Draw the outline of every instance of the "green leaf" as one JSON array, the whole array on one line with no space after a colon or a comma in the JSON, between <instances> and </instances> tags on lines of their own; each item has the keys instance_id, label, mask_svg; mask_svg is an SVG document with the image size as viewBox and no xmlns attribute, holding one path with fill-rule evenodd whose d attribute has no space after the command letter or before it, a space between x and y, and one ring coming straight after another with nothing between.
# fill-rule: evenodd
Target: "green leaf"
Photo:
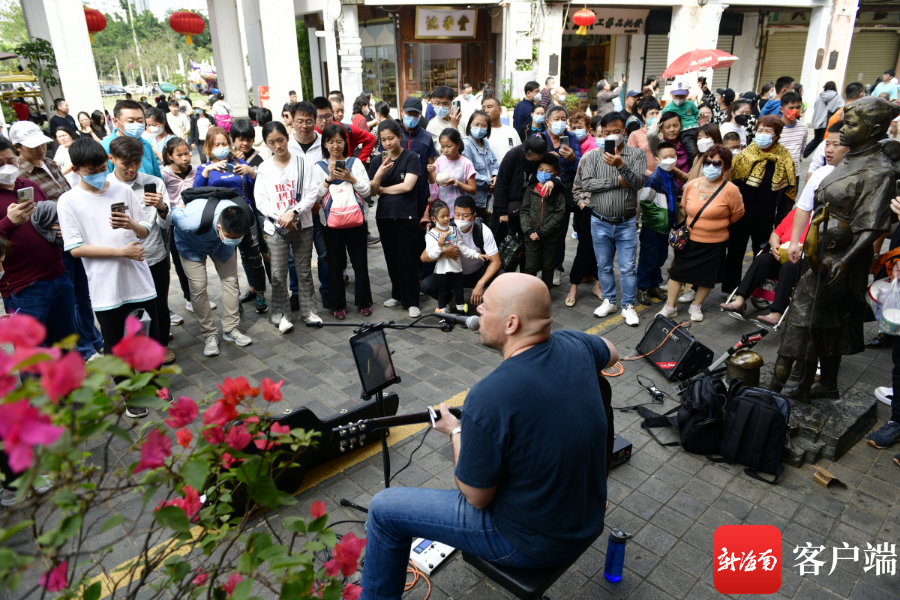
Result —
<instances>
[{"instance_id":1,"label":"green leaf","mask_svg":"<svg viewBox=\"0 0 900 600\"><path fill-rule=\"evenodd\" d=\"M262 563L287 554L287 548L282 545L273 545L261 551L255 558Z\"/></svg>"},{"instance_id":2,"label":"green leaf","mask_svg":"<svg viewBox=\"0 0 900 600\"><path fill-rule=\"evenodd\" d=\"M325 545L321 542L317 541L311 541L304 545L304 550L312 552L319 552L325 549Z\"/></svg>"},{"instance_id":3,"label":"green leaf","mask_svg":"<svg viewBox=\"0 0 900 600\"><path fill-rule=\"evenodd\" d=\"M333 548L337 541L336 535L330 530L326 530L319 533L317 537L322 542L328 547Z\"/></svg>"},{"instance_id":4,"label":"green leaf","mask_svg":"<svg viewBox=\"0 0 900 600\"><path fill-rule=\"evenodd\" d=\"M323 593L322 600L340 600L342 593L343 585L335 585L326 587Z\"/></svg>"},{"instance_id":5,"label":"green leaf","mask_svg":"<svg viewBox=\"0 0 900 600\"><path fill-rule=\"evenodd\" d=\"M201 491L205 488L205 484L209 473L209 466L207 462L200 458L193 458L183 465L180 472L186 483L196 490Z\"/></svg>"},{"instance_id":6,"label":"green leaf","mask_svg":"<svg viewBox=\"0 0 900 600\"><path fill-rule=\"evenodd\" d=\"M77 498L71 490L67 489L63 489L56 493L53 498L53 503L62 508L68 508L74 506L77 501Z\"/></svg>"},{"instance_id":7,"label":"green leaf","mask_svg":"<svg viewBox=\"0 0 900 600\"><path fill-rule=\"evenodd\" d=\"M277 502L279 506L289 506L299 504L295 497L287 493L278 490L277 495Z\"/></svg>"},{"instance_id":8,"label":"green leaf","mask_svg":"<svg viewBox=\"0 0 900 600\"><path fill-rule=\"evenodd\" d=\"M160 509L154 513L154 517L157 523L163 527L168 527L178 532L190 532L190 527L185 511L176 506L168 506Z\"/></svg>"},{"instance_id":9,"label":"green leaf","mask_svg":"<svg viewBox=\"0 0 900 600\"><path fill-rule=\"evenodd\" d=\"M278 508L278 491L273 480L266 475L261 475L253 480L248 486L248 492L251 498L257 503L272 509Z\"/></svg>"},{"instance_id":10,"label":"green leaf","mask_svg":"<svg viewBox=\"0 0 900 600\"><path fill-rule=\"evenodd\" d=\"M306 534L306 525L305 520L301 517L289 517L282 520L282 526L286 529L294 533L302 534Z\"/></svg>"},{"instance_id":11,"label":"green leaf","mask_svg":"<svg viewBox=\"0 0 900 600\"><path fill-rule=\"evenodd\" d=\"M249 596L250 591L254 582L252 579L245 579L235 586L234 590L231 596L231 600L247 600Z\"/></svg>"},{"instance_id":12,"label":"green leaf","mask_svg":"<svg viewBox=\"0 0 900 600\"><path fill-rule=\"evenodd\" d=\"M11 527L7 529L0 529L0 542L5 542L17 533L22 530L30 527L34 522L31 520L27 520L16 524Z\"/></svg>"},{"instance_id":13,"label":"green leaf","mask_svg":"<svg viewBox=\"0 0 900 600\"><path fill-rule=\"evenodd\" d=\"M102 589L101 583L98 581L93 584L84 591L82 595L82 600L99 600Z\"/></svg>"},{"instance_id":14,"label":"green leaf","mask_svg":"<svg viewBox=\"0 0 900 600\"><path fill-rule=\"evenodd\" d=\"M146 488L142 497L142 506L146 507L147 504L152 498L156 493L158 489L158 486L150 486Z\"/></svg>"},{"instance_id":15,"label":"green leaf","mask_svg":"<svg viewBox=\"0 0 900 600\"><path fill-rule=\"evenodd\" d=\"M302 564L310 564L311 561L303 557L307 556L311 557L312 555L294 555L292 556L282 556L273 558L268 561L269 567L273 570L298 566ZM282 597L287 598L287 595Z\"/></svg>"},{"instance_id":16,"label":"green leaf","mask_svg":"<svg viewBox=\"0 0 900 600\"><path fill-rule=\"evenodd\" d=\"M61 543L75 536L80 531L83 520L82 514L75 514L65 517L57 533L60 541L55 545L61 545ZM54 539L54 543L58 540Z\"/></svg>"},{"instance_id":17,"label":"green leaf","mask_svg":"<svg viewBox=\"0 0 900 600\"><path fill-rule=\"evenodd\" d=\"M150 372L146 373L143 373L132 378L127 381L116 384L118 388L127 391L137 391L147 386L154 376L154 372Z\"/></svg>"},{"instance_id":18,"label":"green leaf","mask_svg":"<svg viewBox=\"0 0 900 600\"><path fill-rule=\"evenodd\" d=\"M307 530L310 532L320 532L325 528L328 518L327 514L315 520L308 524Z\"/></svg>"},{"instance_id":19,"label":"green leaf","mask_svg":"<svg viewBox=\"0 0 900 600\"><path fill-rule=\"evenodd\" d=\"M174 572L174 578L176 581L180 581L186 577L190 573L191 569L191 564L186 561L181 561L175 565Z\"/></svg>"},{"instance_id":20,"label":"green leaf","mask_svg":"<svg viewBox=\"0 0 900 600\"><path fill-rule=\"evenodd\" d=\"M257 455L249 458L244 461L239 468L234 470L236 477L240 482L248 484L256 479L261 475L265 475L269 469L269 465L267 461L263 461L261 457Z\"/></svg>"},{"instance_id":21,"label":"green leaf","mask_svg":"<svg viewBox=\"0 0 900 600\"><path fill-rule=\"evenodd\" d=\"M151 408L165 408L169 406L168 402L155 396L147 395L135 395L137 396L130 397L127 402L128 406Z\"/></svg>"},{"instance_id":22,"label":"green leaf","mask_svg":"<svg viewBox=\"0 0 900 600\"><path fill-rule=\"evenodd\" d=\"M115 515L105 522L100 529L100 533L103 533L125 521L124 517L120 515Z\"/></svg>"},{"instance_id":23,"label":"green leaf","mask_svg":"<svg viewBox=\"0 0 900 600\"><path fill-rule=\"evenodd\" d=\"M105 355L92 361L86 365L88 371L96 371L107 375L128 377L133 374L131 367L126 363L117 357L110 355Z\"/></svg>"}]
</instances>

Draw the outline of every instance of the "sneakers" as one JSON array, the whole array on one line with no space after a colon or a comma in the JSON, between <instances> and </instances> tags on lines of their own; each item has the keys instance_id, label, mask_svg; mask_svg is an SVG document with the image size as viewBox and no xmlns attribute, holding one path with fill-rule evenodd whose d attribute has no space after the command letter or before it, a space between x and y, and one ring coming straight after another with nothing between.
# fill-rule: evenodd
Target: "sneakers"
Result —
<instances>
[{"instance_id":1,"label":"sneakers","mask_svg":"<svg viewBox=\"0 0 900 600\"><path fill-rule=\"evenodd\" d=\"M701 322L705 319L701 309L701 306L696 304L691 304L689 308L689 313L690 317L693 322Z\"/></svg>"},{"instance_id":2,"label":"sneakers","mask_svg":"<svg viewBox=\"0 0 900 600\"><path fill-rule=\"evenodd\" d=\"M367 245L369 246L377 244L380 242L380 237L379 237L368 235L367 238Z\"/></svg>"},{"instance_id":3,"label":"sneakers","mask_svg":"<svg viewBox=\"0 0 900 600\"><path fill-rule=\"evenodd\" d=\"M884 449L889 447L900 440L900 423L889 421L878 430L870 434L868 438L869 444L878 449Z\"/></svg>"},{"instance_id":4,"label":"sneakers","mask_svg":"<svg viewBox=\"0 0 900 600\"><path fill-rule=\"evenodd\" d=\"M634 327L638 326L640 321L639 317L635 310L633 305L629 304L624 306L626 307L622 310L622 315L625 319L626 325Z\"/></svg>"},{"instance_id":5,"label":"sneakers","mask_svg":"<svg viewBox=\"0 0 900 600\"><path fill-rule=\"evenodd\" d=\"M693 287L677 297L677 302L682 303L687 303L691 302L695 299L696 295L696 291Z\"/></svg>"},{"instance_id":6,"label":"sneakers","mask_svg":"<svg viewBox=\"0 0 900 600\"><path fill-rule=\"evenodd\" d=\"M266 299L261 295L257 295L256 300L256 309L255 309L258 314L262 314L268 312L269 308Z\"/></svg>"},{"instance_id":7,"label":"sneakers","mask_svg":"<svg viewBox=\"0 0 900 600\"><path fill-rule=\"evenodd\" d=\"M103 357L104 356L102 352L96 352L88 358L86 362L87 363L89 363L93 361Z\"/></svg>"},{"instance_id":8,"label":"sneakers","mask_svg":"<svg viewBox=\"0 0 900 600\"><path fill-rule=\"evenodd\" d=\"M213 335L208 336L205 343L203 352L205 356L217 356L219 353L218 339L216 334L211 334Z\"/></svg>"},{"instance_id":9,"label":"sneakers","mask_svg":"<svg viewBox=\"0 0 900 600\"><path fill-rule=\"evenodd\" d=\"M875 395L878 400L887 405L891 406L893 398L893 389L889 387L878 387L875 391Z\"/></svg>"},{"instance_id":10,"label":"sneakers","mask_svg":"<svg viewBox=\"0 0 900 600\"><path fill-rule=\"evenodd\" d=\"M256 291L249 290L240 296L240 303L245 303L249 302L257 297Z\"/></svg>"},{"instance_id":11,"label":"sneakers","mask_svg":"<svg viewBox=\"0 0 900 600\"><path fill-rule=\"evenodd\" d=\"M391 298L387 300L382 304L386 307L392 307L396 306L400 304L400 301L396 299L392 298Z\"/></svg>"},{"instance_id":12,"label":"sneakers","mask_svg":"<svg viewBox=\"0 0 900 600\"><path fill-rule=\"evenodd\" d=\"M175 313L170 311L170 324L174 326L183 324L184 320L181 316Z\"/></svg>"},{"instance_id":13,"label":"sneakers","mask_svg":"<svg viewBox=\"0 0 900 600\"><path fill-rule=\"evenodd\" d=\"M238 346L243 347L252 344L252 339L235 328L235 329L230 332L225 332L223 337L225 341L233 342Z\"/></svg>"},{"instance_id":14,"label":"sneakers","mask_svg":"<svg viewBox=\"0 0 900 600\"><path fill-rule=\"evenodd\" d=\"M165 355L162 365L168 365L174 363L176 360L176 356L172 350L167 347Z\"/></svg>"},{"instance_id":15,"label":"sneakers","mask_svg":"<svg viewBox=\"0 0 900 600\"><path fill-rule=\"evenodd\" d=\"M304 317L302 320L307 323L323 323L322 319L314 312L310 311L307 317Z\"/></svg>"},{"instance_id":16,"label":"sneakers","mask_svg":"<svg viewBox=\"0 0 900 600\"><path fill-rule=\"evenodd\" d=\"M194 312L193 309L192 304L190 301L186 303L186 309L190 312ZM211 310L217 310L217 304L210 300L209 305Z\"/></svg>"},{"instance_id":17,"label":"sneakers","mask_svg":"<svg viewBox=\"0 0 900 600\"><path fill-rule=\"evenodd\" d=\"M640 304L648 306L652 304L651 298L647 290L637 290L637 300Z\"/></svg>"},{"instance_id":18,"label":"sneakers","mask_svg":"<svg viewBox=\"0 0 900 600\"><path fill-rule=\"evenodd\" d=\"M601 305L593 313L595 317L604 317L616 311L618 309L614 303L610 303L609 299L604 299Z\"/></svg>"},{"instance_id":19,"label":"sneakers","mask_svg":"<svg viewBox=\"0 0 900 600\"><path fill-rule=\"evenodd\" d=\"M361 308L360 312L363 317L368 317L372 315L373 311L372 307Z\"/></svg>"},{"instance_id":20,"label":"sneakers","mask_svg":"<svg viewBox=\"0 0 900 600\"><path fill-rule=\"evenodd\" d=\"M662 310L660 310L656 315L668 318L673 318L678 315L678 310L676 307L672 307L667 304L665 304Z\"/></svg>"},{"instance_id":21,"label":"sneakers","mask_svg":"<svg viewBox=\"0 0 900 600\"><path fill-rule=\"evenodd\" d=\"M282 317L279 323L278 327L279 331L283 334L292 331L294 327L293 324L284 317Z\"/></svg>"},{"instance_id":22,"label":"sneakers","mask_svg":"<svg viewBox=\"0 0 900 600\"><path fill-rule=\"evenodd\" d=\"M0 490L0 505L7 507L13 506L19 502L19 501L27 499L31 497L30 494L23 496L21 500L17 499L18 492L14 490L9 490L4 488Z\"/></svg>"},{"instance_id":23,"label":"sneakers","mask_svg":"<svg viewBox=\"0 0 900 600\"><path fill-rule=\"evenodd\" d=\"M419 307L418 307L413 306L409 307L408 312L410 318L417 318L421 316L421 312L419 308Z\"/></svg>"},{"instance_id":24,"label":"sneakers","mask_svg":"<svg viewBox=\"0 0 900 600\"><path fill-rule=\"evenodd\" d=\"M650 298L654 298L659 299L665 302L668 297L667 293L658 287L653 287L646 290L647 294Z\"/></svg>"},{"instance_id":25,"label":"sneakers","mask_svg":"<svg viewBox=\"0 0 900 600\"><path fill-rule=\"evenodd\" d=\"M556 269L555 268L553 276L552 283L553 286L557 286L561 285L561 281L562 271Z\"/></svg>"},{"instance_id":26,"label":"sneakers","mask_svg":"<svg viewBox=\"0 0 900 600\"><path fill-rule=\"evenodd\" d=\"M126 405L125 411L125 415L128 417L138 419L146 417L149 413L149 409L142 407L130 407Z\"/></svg>"}]
</instances>

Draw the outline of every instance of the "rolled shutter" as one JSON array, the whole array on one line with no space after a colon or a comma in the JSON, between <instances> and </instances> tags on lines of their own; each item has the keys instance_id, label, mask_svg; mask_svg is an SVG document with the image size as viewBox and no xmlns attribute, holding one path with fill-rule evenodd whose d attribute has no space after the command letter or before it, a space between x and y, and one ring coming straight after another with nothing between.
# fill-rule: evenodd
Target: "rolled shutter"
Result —
<instances>
[{"instance_id":1,"label":"rolled shutter","mask_svg":"<svg viewBox=\"0 0 900 600\"><path fill-rule=\"evenodd\" d=\"M770 81L774 81L783 76L792 76L796 82L800 82L808 30L799 31L768 33L765 53L759 79L760 84Z\"/></svg>"},{"instance_id":2,"label":"rolled shutter","mask_svg":"<svg viewBox=\"0 0 900 600\"><path fill-rule=\"evenodd\" d=\"M666 35L647 35L644 56L644 67L642 79L645 80L649 76L653 75L659 79L662 74L668 66L668 51L669 41L667 33ZM664 88L665 82L660 80L659 82L660 88Z\"/></svg>"},{"instance_id":3,"label":"rolled shutter","mask_svg":"<svg viewBox=\"0 0 900 600\"><path fill-rule=\"evenodd\" d=\"M882 32L859 32L853 38L849 52L847 66L844 79L845 85L851 82L857 81L864 84L867 90L886 70L895 68L900 47L900 38L895 31L886 31ZM825 75L826 82L829 76Z\"/></svg>"},{"instance_id":4,"label":"rolled shutter","mask_svg":"<svg viewBox=\"0 0 900 600\"><path fill-rule=\"evenodd\" d=\"M708 87L713 93L716 89L729 87L730 68L714 70L712 80ZM716 48L717 49L733 55L734 36L729 36L719 35Z\"/></svg>"}]
</instances>

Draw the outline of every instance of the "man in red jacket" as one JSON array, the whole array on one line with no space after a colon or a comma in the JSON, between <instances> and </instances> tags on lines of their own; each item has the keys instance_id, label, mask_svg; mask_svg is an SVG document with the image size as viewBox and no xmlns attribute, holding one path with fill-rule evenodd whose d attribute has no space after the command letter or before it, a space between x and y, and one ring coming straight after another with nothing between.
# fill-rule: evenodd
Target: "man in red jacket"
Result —
<instances>
[{"instance_id":1,"label":"man in red jacket","mask_svg":"<svg viewBox=\"0 0 900 600\"><path fill-rule=\"evenodd\" d=\"M364 163L368 163L372 152L376 144L376 137L371 133L352 125L341 124L347 131L350 138L350 155L355 156ZM312 102L316 109L316 130L321 134L326 127L334 122L334 117L332 104L326 97L315 97Z\"/></svg>"}]
</instances>

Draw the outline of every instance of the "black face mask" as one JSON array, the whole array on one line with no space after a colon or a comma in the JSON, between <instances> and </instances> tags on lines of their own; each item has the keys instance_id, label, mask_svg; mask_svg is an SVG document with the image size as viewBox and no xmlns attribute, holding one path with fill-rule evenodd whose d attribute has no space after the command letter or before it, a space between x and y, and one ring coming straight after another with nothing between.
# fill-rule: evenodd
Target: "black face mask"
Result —
<instances>
[{"instance_id":1,"label":"black face mask","mask_svg":"<svg viewBox=\"0 0 900 600\"><path fill-rule=\"evenodd\" d=\"M531 161L526 159L524 162L525 164L525 170L530 173L532 172L536 172L540 165L541 164L541 160Z\"/></svg>"},{"instance_id":2,"label":"black face mask","mask_svg":"<svg viewBox=\"0 0 900 600\"><path fill-rule=\"evenodd\" d=\"M734 120L737 124L741 126L745 126L748 124L750 117L749 115L735 115Z\"/></svg>"}]
</instances>

